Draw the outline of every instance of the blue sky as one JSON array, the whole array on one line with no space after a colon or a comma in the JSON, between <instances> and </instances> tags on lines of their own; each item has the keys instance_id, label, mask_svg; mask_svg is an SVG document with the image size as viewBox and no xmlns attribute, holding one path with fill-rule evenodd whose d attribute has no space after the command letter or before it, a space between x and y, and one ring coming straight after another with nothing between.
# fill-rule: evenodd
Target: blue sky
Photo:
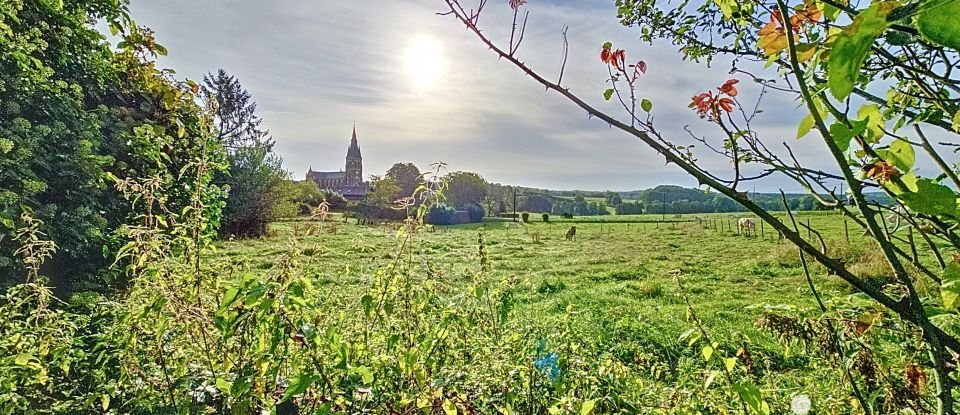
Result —
<instances>
[{"instance_id":1,"label":"blue sky","mask_svg":"<svg viewBox=\"0 0 960 415\"><path fill-rule=\"evenodd\" d=\"M160 63L174 69L181 78L197 79L221 67L236 75L255 98L265 126L272 132L286 168L299 179L311 165L316 170L335 170L342 167L354 120L363 152L365 175L382 173L395 162L410 161L425 169L431 162L444 161L451 170L472 170L495 182L556 189L631 190L662 184L696 185L691 179L633 138L591 118L557 94L547 92L508 63L499 60L451 18L435 15L445 7L442 0L273 1L251 0L132 0L131 10L138 23L153 28L170 53ZM712 67L680 60L675 47L667 44L647 45L637 40L637 29L619 25L613 0L555 1L531 0L526 7L531 11L526 38L518 55L537 71L554 75L560 67L563 25L569 26L570 56L564 83L575 93L618 115L623 113L602 98L607 72L598 57L600 45L608 40L627 50L628 60L643 59L649 64L647 74L640 80L640 95L651 99L658 127L677 142L688 142L685 124L702 135L716 132L686 107L694 94L714 88L728 78L729 62L717 59ZM771 142L793 141L801 114L790 96L771 94L764 99L768 109L755 124ZM415 82L408 64L411 47L429 44L437 62L436 78L424 85ZM491 0L480 26L497 41L506 39L511 14L506 0ZM807 140L792 143L810 167L824 162L824 146L813 133ZM757 184L758 190L798 190L795 185L774 178ZM742 81L740 91L749 100L760 88ZM704 154L701 160L721 169L730 169L727 163Z\"/></svg>"}]
</instances>

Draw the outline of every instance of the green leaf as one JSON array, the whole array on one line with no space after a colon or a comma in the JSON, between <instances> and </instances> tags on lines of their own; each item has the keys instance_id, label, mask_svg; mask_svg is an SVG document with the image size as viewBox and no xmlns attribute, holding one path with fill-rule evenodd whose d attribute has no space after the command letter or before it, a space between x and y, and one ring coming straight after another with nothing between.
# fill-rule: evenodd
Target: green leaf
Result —
<instances>
[{"instance_id":1,"label":"green leaf","mask_svg":"<svg viewBox=\"0 0 960 415\"><path fill-rule=\"evenodd\" d=\"M952 261L944 270L942 276L942 281L940 289L944 307L951 311L956 311L960 305L960 265Z\"/></svg>"},{"instance_id":2,"label":"green leaf","mask_svg":"<svg viewBox=\"0 0 960 415\"><path fill-rule=\"evenodd\" d=\"M583 403L583 404L580 411L581 415L587 415L592 414L595 407L596 401L597 400L588 400Z\"/></svg>"},{"instance_id":3,"label":"green leaf","mask_svg":"<svg viewBox=\"0 0 960 415\"><path fill-rule=\"evenodd\" d=\"M956 216L957 212L957 196L951 188L940 184L933 180L924 178L916 181L917 192L902 193L900 196L906 206L918 213L923 214L939 216Z\"/></svg>"},{"instance_id":4,"label":"green leaf","mask_svg":"<svg viewBox=\"0 0 960 415\"><path fill-rule=\"evenodd\" d=\"M959 132L960 132L960 110L958 110L955 114L952 120L952 127L954 131Z\"/></svg>"},{"instance_id":5,"label":"green leaf","mask_svg":"<svg viewBox=\"0 0 960 415\"><path fill-rule=\"evenodd\" d=\"M370 385L374 380L374 376L371 370L368 367L362 366L354 369L353 368L353 372L361 376L362 382L366 385Z\"/></svg>"},{"instance_id":6,"label":"green leaf","mask_svg":"<svg viewBox=\"0 0 960 415\"><path fill-rule=\"evenodd\" d=\"M703 347L702 351L701 351L703 356L706 361L709 361L712 356L714 352L714 348L712 346L708 345Z\"/></svg>"},{"instance_id":7,"label":"green leaf","mask_svg":"<svg viewBox=\"0 0 960 415\"><path fill-rule=\"evenodd\" d=\"M602 46L603 49L612 49L612 42L606 41Z\"/></svg>"},{"instance_id":8,"label":"green leaf","mask_svg":"<svg viewBox=\"0 0 960 415\"><path fill-rule=\"evenodd\" d=\"M233 386L232 383L223 378L216 378L216 386L222 393L230 395Z\"/></svg>"},{"instance_id":9,"label":"green leaf","mask_svg":"<svg viewBox=\"0 0 960 415\"><path fill-rule=\"evenodd\" d=\"M641 107L645 112L649 113L652 109L652 102L648 99L644 98L641 102Z\"/></svg>"},{"instance_id":10,"label":"green leaf","mask_svg":"<svg viewBox=\"0 0 960 415\"><path fill-rule=\"evenodd\" d=\"M280 402L284 402L297 395L302 394L319 378L308 372L301 372L296 377L291 380L287 389L280 401Z\"/></svg>"},{"instance_id":11,"label":"green leaf","mask_svg":"<svg viewBox=\"0 0 960 415\"><path fill-rule=\"evenodd\" d=\"M866 122L867 140L873 142L877 142L884 134L885 120L880 111L878 105L874 104L869 104L861 107L858 111L858 115L862 121Z\"/></svg>"},{"instance_id":12,"label":"green leaf","mask_svg":"<svg viewBox=\"0 0 960 415\"><path fill-rule=\"evenodd\" d=\"M614 90L613 88L609 88L604 91L603 96L605 100L610 100L613 94L614 94Z\"/></svg>"},{"instance_id":13,"label":"green leaf","mask_svg":"<svg viewBox=\"0 0 960 415\"><path fill-rule=\"evenodd\" d=\"M728 372L732 371L735 367L737 359L736 357L730 357L723 360L726 368Z\"/></svg>"},{"instance_id":14,"label":"green leaf","mask_svg":"<svg viewBox=\"0 0 960 415\"><path fill-rule=\"evenodd\" d=\"M374 299L372 295L366 294L361 298L361 302L364 312L367 317L371 316L373 309L373 303Z\"/></svg>"},{"instance_id":15,"label":"green leaf","mask_svg":"<svg viewBox=\"0 0 960 415\"><path fill-rule=\"evenodd\" d=\"M896 140L891 144L887 154L887 158L886 160L904 172L908 172L913 168L915 161L915 153L912 145L903 140Z\"/></svg>"},{"instance_id":16,"label":"green leaf","mask_svg":"<svg viewBox=\"0 0 960 415\"><path fill-rule=\"evenodd\" d=\"M900 176L900 181L905 187L904 189L898 184L892 181L889 181L884 184L884 187L889 190L895 195L899 196L905 192L918 192L917 183L918 177L913 173L907 173Z\"/></svg>"},{"instance_id":17,"label":"green leaf","mask_svg":"<svg viewBox=\"0 0 960 415\"><path fill-rule=\"evenodd\" d=\"M957 20L960 15L960 0L934 0L926 2L916 16L916 20L917 28L923 37L931 42L951 48L956 51L960 50L960 25Z\"/></svg>"},{"instance_id":18,"label":"green leaf","mask_svg":"<svg viewBox=\"0 0 960 415\"><path fill-rule=\"evenodd\" d=\"M0 225L2 225L12 230L16 229L15 224L15 223L11 218L1 215L0 216Z\"/></svg>"},{"instance_id":19,"label":"green leaf","mask_svg":"<svg viewBox=\"0 0 960 415\"><path fill-rule=\"evenodd\" d=\"M238 299L239 293L239 288L231 288L226 290L224 295L222 301L221 305L216 314L221 314L234 304L234 302Z\"/></svg>"},{"instance_id":20,"label":"green leaf","mask_svg":"<svg viewBox=\"0 0 960 415\"><path fill-rule=\"evenodd\" d=\"M458 411L456 405L452 400L446 399L442 402L442 407L444 411L445 415L457 415Z\"/></svg>"},{"instance_id":21,"label":"green leaf","mask_svg":"<svg viewBox=\"0 0 960 415\"><path fill-rule=\"evenodd\" d=\"M14 364L18 366L29 366L30 362L37 359L31 354L27 353L19 353L14 360Z\"/></svg>"},{"instance_id":22,"label":"green leaf","mask_svg":"<svg viewBox=\"0 0 960 415\"><path fill-rule=\"evenodd\" d=\"M59 11L63 9L64 5L64 4L63 0L45 0L41 2L54 11Z\"/></svg>"},{"instance_id":23,"label":"green leaf","mask_svg":"<svg viewBox=\"0 0 960 415\"><path fill-rule=\"evenodd\" d=\"M719 7L725 18L726 19L730 19L735 11L739 10L738 0L713 0Z\"/></svg>"},{"instance_id":24,"label":"green leaf","mask_svg":"<svg viewBox=\"0 0 960 415\"><path fill-rule=\"evenodd\" d=\"M109 407L110 403L110 396L106 394L102 394L100 398L102 410L106 411Z\"/></svg>"},{"instance_id":25,"label":"green leaf","mask_svg":"<svg viewBox=\"0 0 960 415\"><path fill-rule=\"evenodd\" d=\"M801 138L807 135L811 130L814 125L815 120L812 113L806 116L801 122L798 128L797 139Z\"/></svg>"},{"instance_id":26,"label":"green leaf","mask_svg":"<svg viewBox=\"0 0 960 415\"><path fill-rule=\"evenodd\" d=\"M764 401L760 390L757 386L750 384L743 385L739 384L735 384L733 387L735 390L750 409L752 413L759 414L770 415L770 410L769 405Z\"/></svg>"},{"instance_id":27,"label":"green leaf","mask_svg":"<svg viewBox=\"0 0 960 415\"><path fill-rule=\"evenodd\" d=\"M834 123L830 126L830 133L833 140L842 151L846 151L849 149L852 138L861 134L866 128L867 121L848 120L853 127L848 127L845 123L838 121Z\"/></svg>"},{"instance_id":28,"label":"green leaf","mask_svg":"<svg viewBox=\"0 0 960 415\"><path fill-rule=\"evenodd\" d=\"M844 28L838 36L831 51L828 66L828 85L834 97L841 100L846 99L852 91L871 46L878 36L884 32L890 23L886 22L886 16L899 5L891 1L880 1L856 15L852 23Z\"/></svg>"}]
</instances>

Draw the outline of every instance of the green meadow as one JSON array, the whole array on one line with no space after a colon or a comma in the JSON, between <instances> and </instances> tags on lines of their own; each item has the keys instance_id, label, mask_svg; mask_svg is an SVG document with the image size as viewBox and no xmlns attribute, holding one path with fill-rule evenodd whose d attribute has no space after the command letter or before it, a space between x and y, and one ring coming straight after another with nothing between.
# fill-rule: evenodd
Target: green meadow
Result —
<instances>
[{"instance_id":1,"label":"green meadow","mask_svg":"<svg viewBox=\"0 0 960 415\"><path fill-rule=\"evenodd\" d=\"M277 259L294 252L300 259L299 270L316 284L330 313L363 315L361 296L368 292L379 271L406 260L449 289L440 291L439 298L451 301L475 285L479 274L512 293L510 324L532 333L549 333L556 330L575 333L593 370L604 359L612 359L637 372L630 376L655 391L686 383L707 387L717 374L703 365L703 341L690 333L697 328L695 315L713 342L743 364L762 366L762 388L771 404L787 405L788 398L800 393L815 397L826 407L845 408L848 402L836 368L810 354L809 344L790 340L790 333L779 332L776 316L799 316L815 314L816 305L795 247L766 228L761 236L749 237L736 234L736 214L670 216L665 224L657 222L661 215L611 216L517 223L497 220L478 224L421 229L409 235L397 224L361 226L335 215L328 223L296 219L274 223L268 238L220 243L213 264L226 262L265 276L277 268ZM843 219L836 215L810 212L796 218L822 235L832 256L843 258L858 275L883 283L884 266L881 255L849 224L845 232ZM856 309L857 297L850 286L811 263L812 281L825 301ZM566 240L565 234L572 225L578 227L575 240ZM919 286L923 290L936 290L936 286ZM409 236L409 249L400 249Z\"/></svg>"}]
</instances>

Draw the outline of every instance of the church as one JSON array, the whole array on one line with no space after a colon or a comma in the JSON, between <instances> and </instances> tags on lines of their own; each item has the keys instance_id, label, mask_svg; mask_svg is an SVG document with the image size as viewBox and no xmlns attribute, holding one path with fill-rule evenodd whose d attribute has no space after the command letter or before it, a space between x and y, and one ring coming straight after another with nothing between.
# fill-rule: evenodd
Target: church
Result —
<instances>
[{"instance_id":1,"label":"church","mask_svg":"<svg viewBox=\"0 0 960 415\"><path fill-rule=\"evenodd\" d=\"M354 125L351 141L346 154L345 168L336 172L323 172L313 171L311 166L306 175L306 180L315 181L322 190L330 190L340 194L348 200L354 201L358 201L363 199L369 190L369 183L363 181L361 151L357 139L356 126Z\"/></svg>"}]
</instances>

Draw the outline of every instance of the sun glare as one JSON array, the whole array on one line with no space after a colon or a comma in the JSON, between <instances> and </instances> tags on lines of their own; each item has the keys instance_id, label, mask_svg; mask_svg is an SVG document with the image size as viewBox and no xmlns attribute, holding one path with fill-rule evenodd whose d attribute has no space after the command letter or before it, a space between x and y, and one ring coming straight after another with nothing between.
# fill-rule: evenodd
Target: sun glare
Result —
<instances>
[{"instance_id":1,"label":"sun glare","mask_svg":"<svg viewBox=\"0 0 960 415\"><path fill-rule=\"evenodd\" d=\"M407 47L404 57L404 64L406 72L415 88L420 89L426 89L434 86L443 74L446 64L439 42L428 36L420 35L412 38Z\"/></svg>"}]
</instances>

